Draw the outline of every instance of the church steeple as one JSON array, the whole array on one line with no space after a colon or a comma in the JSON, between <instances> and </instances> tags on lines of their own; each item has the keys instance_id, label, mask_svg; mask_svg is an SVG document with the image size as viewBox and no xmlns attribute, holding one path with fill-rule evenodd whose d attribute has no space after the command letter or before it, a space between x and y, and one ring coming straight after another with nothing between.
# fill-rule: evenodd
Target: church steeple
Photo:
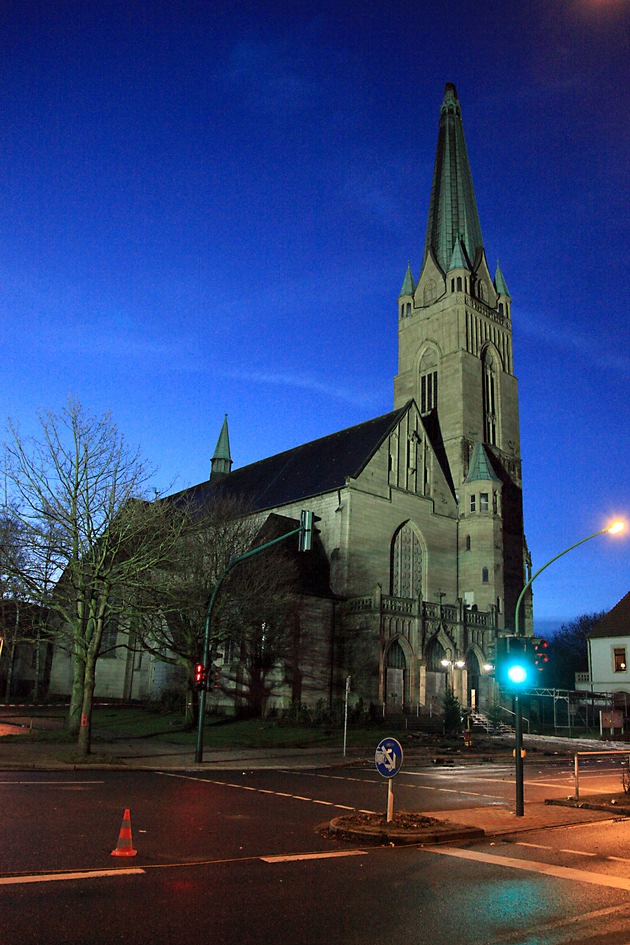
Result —
<instances>
[{"instance_id":1,"label":"church steeple","mask_svg":"<svg viewBox=\"0 0 630 945\"><path fill-rule=\"evenodd\" d=\"M215 483L230 473L232 466L232 460L230 450L227 415L226 413L214 454L211 460L211 466L210 483Z\"/></svg>"},{"instance_id":2,"label":"church steeple","mask_svg":"<svg viewBox=\"0 0 630 945\"><path fill-rule=\"evenodd\" d=\"M448 271L456 241L460 240L471 267L475 268L479 257L483 250L483 241L462 124L461 109L454 84L446 83L441 112L423 260L423 266L431 253L444 274Z\"/></svg>"},{"instance_id":3,"label":"church steeple","mask_svg":"<svg viewBox=\"0 0 630 945\"><path fill-rule=\"evenodd\" d=\"M398 369L394 387L395 408L414 399L426 431L459 506L463 540L460 565L460 596L469 603L497 606L507 623L512 619L518 591L523 585L523 532L518 394L513 362L511 299L500 267L493 281L487 263L461 119L461 110L455 86L447 82L440 112L439 129L422 268L412 296L398 297ZM409 241L416 237L412 228Z\"/></svg>"}]
</instances>

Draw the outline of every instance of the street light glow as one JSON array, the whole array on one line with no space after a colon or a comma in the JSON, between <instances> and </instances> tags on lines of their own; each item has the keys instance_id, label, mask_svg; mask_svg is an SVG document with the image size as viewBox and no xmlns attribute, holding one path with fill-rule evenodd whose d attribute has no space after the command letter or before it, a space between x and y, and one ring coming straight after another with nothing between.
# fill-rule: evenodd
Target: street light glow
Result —
<instances>
[{"instance_id":1,"label":"street light glow","mask_svg":"<svg viewBox=\"0 0 630 945\"><path fill-rule=\"evenodd\" d=\"M609 534L616 534L624 530L625 524L623 521L619 520L612 523L606 530Z\"/></svg>"}]
</instances>

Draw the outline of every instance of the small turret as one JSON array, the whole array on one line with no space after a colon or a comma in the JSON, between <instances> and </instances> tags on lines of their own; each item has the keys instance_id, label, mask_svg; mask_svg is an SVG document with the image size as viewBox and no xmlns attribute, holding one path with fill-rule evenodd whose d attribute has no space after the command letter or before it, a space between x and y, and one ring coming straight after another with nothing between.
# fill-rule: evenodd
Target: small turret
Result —
<instances>
[{"instance_id":1,"label":"small turret","mask_svg":"<svg viewBox=\"0 0 630 945\"><path fill-rule=\"evenodd\" d=\"M510 307L511 297L498 261L497 262L494 281L494 286L498 296L498 308L500 314L510 317Z\"/></svg>"},{"instance_id":2,"label":"small turret","mask_svg":"<svg viewBox=\"0 0 630 945\"><path fill-rule=\"evenodd\" d=\"M211 463L210 483L214 484L222 479L230 473L232 468L232 460L230 450L227 413L226 413Z\"/></svg>"},{"instance_id":3,"label":"small turret","mask_svg":"<svg viewBox=\"0 0 630 945\"><path fill-rule=\"evenodd\" d=\"M411 270L410 262L409 261L399 296L399 317L402 318L411 315L413 304L413 298L416 286Z\"/></svg>"}]
</instances>

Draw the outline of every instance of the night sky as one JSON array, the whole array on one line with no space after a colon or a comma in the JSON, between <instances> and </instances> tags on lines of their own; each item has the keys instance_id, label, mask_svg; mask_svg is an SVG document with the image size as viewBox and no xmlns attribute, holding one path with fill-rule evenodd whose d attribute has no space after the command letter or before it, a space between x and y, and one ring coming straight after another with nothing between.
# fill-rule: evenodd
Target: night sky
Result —
<instances>
[{"instance_id":1,"label":"night sky","mask_svg":"<svg viewBox=\"0 0 630 945\"><path fill-rule=\"evenodd\" d=\"M630 520L629 429L630 327L628 317L628 80L630 5L624 0L528 0L522 3L443 0L240 2L177 0L3 0L0 4L0 308L1 420L12 417L30 434L41 410L60 411L71 393L98 416L110 410L121 432L156 467L158 488L182 488L205 479L226 412L236 467L391 411L397 360L397 301L408 260L417 279L422 256L439 115L445 81L457 86L490 271L498 258L513 299L515 369L519 378L526 529L535 568L620 515ZM585 612L611 608L630 588L630 538L602 536L555 563L535 584L536 628L541 632Z\"/></svg>"}]
</instances>

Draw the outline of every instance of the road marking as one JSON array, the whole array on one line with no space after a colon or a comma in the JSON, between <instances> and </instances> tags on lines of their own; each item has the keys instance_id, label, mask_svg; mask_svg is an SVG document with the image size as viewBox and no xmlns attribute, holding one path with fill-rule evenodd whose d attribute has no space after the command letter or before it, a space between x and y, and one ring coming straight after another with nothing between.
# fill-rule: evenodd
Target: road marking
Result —
<instances>
[{"instance_id":1,"label":"road marking","mask_svg":"<svg viewBox=\"0 0 630 945\"><path fill-rule=\"evenodd\" d=\"M246 785L242 785L211 779L173 773L160 770L159 775L201 782L205 784L211 784L223 787L235 788L241 790L252 791L258 793L298 800L316 804L322 804L344 810L355 811L355 807L321 800L309 797L296 795L273 791L268 789L261 789ZM367 813L374 813L371 811L361 811Z\"/></svg>"},{"instance_id":2,"label":"road marking","mask_svg":"<svg viewBox=\"0 0 630 945\"><path fill-rule=\"evenodd\" d=\"M597 857L600 854L589 851L584 851L565 848L561 848L557 849L551 846L525 842L521 841L515 841L514 845L547 850L554 852L568 853L573 855ZM605 855L600 858L607 861L616 861L626 863L630 862L628 858L611 855ZM601 822L597 822L597 826L601 826ZM592 824L588 824L585 826L592 826Z\"/></svg>"},{"instance_id":3,"label":"road marking","mask_svg":"<svg viewBox=\"0 0 630 945\"><path fill-rule=\"evenodd\" d=\"M357 850L353 851L339 851L316 853L285 855L276 855L259 857L261 860L268 863L276 863L296 861L333 858L361 855L366 855L365 851Z\"/></svg>"},{"instance_id":4,"label":"road marking","mask_svg":"<svg viewBox=\"0 0 630 945\"><path fill-rule=\"evenodd\" d=\"M566 848L560 848L559 852L566 853L574 855L597 857L598 855L597 853L577 850Z\"/></svg>"},{"instance_id":5,"label":"road marking","mask_svg":"<svg viewBox=\"0 0 630 945\"><path fill-rule=\"evenodd\" d=\"M76 786L100 784L105 782L101 780L97 781L75 781L43 780L30 780L28 781L0 781L0 786L46 785L47 786L53 785Z\"/></svg>"},{"instance_id":6,"label":"road marking","mask_svg":"<svg viewBox=\"0 0 630 945\"><path fill-rule=\"evenodd\" d=\"M0 885L9 885L74 880L90 879L126 875L136 875L145 874L145 870L140 868L125 868L123 869L114 869L106 870L33 875L19 876L0 878Z\"/></svg>"},{"instance_id":7,"label":"road marking","mask_svg":"<svg viewBox=\"0 0 630 945\"><path fill-rule=\"evenodd\" d=\"M561 879L626 890L630 890L630 878L617 877L565 867L556 866L538 861L530 861L462 849L426 846L424 850L432 853L521 870L533 872L556 877Z\"/></svg>"}]
</instances>

